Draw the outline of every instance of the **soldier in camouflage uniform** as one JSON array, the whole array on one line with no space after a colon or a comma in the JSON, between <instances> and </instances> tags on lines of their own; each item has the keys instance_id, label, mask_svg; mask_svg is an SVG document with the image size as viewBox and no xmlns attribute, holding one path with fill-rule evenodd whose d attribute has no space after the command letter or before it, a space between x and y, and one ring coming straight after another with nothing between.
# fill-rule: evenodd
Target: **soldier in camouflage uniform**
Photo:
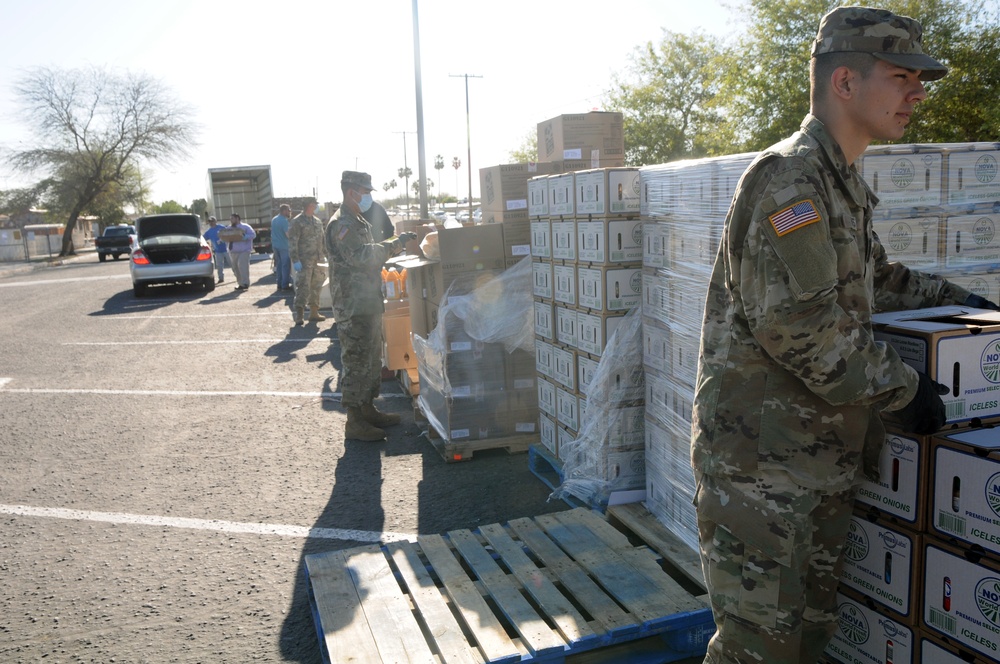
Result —
<instances>
[{"instance_id":1,"label":"soldier in camouflage uniform","mask_svg":"<svg viewBox=\"0 0 1000 664\"><path fill-rule=\"evenodd\" d=\"M905 429L918 433L933 432L946 421L937 385L905 364L893 348L874 340L871 319L874 310L895 310L950 304L993 305L942 279L889 262L871 223L876 199L853 164L873 140L899 140L915 105L926 97L923 81L940 79L948 70L921 50L921 26L915 20L872 8L840 7L823 17L812 52L811 111L796 134L762 152L742 177L729 212L706 303L692 430L692 462L698 487L696 495L702 562L717 626L705 662L797 664L816 663L836 629L836 593L850 514L861 475L877 476L877 459L885 436L879 413L892 410Z\"/></svg>"},{"instance_id":2,"label":"soldier in camouflage uniform","mask_svg":"<svg viewBox=\"0 0 1000 664\"><path fill-rule=\"evenodd\" d=\"M378 242L374 241L371 227L362 214L372 206L370 193L373 189L369 173L343 171L341 184L344 199L337 216L327 225L325 238L329 262L330 288L341 350L341 400L348 412L344 438L378 442L387 436L381 427L399 424L400 416L379 412L373 404L381 384L382 319L384 303L381 291L381 270L386 260L402 252L406 242L417 237L410 232Z\"/></svg>"},{"instance_id":3,"label":"soldier in camouflage uniform","mask_svg":"<svg viewBox=\"0 0 1000 664\"><path fill-rule=\"evenodd\" d=\"M305 306L310 308L309 320L313 322L322 321L326 318L319 313L319 301L321 289L326 277L325 271L318 265L324 256L324 229L322 221L315 214L317 204L314 200L306 204L303 212L290 221L288 231L289 255L291 263L296 271L294 300L293 305L295 326L303 325Z\"/></svg>"}]
</instances>

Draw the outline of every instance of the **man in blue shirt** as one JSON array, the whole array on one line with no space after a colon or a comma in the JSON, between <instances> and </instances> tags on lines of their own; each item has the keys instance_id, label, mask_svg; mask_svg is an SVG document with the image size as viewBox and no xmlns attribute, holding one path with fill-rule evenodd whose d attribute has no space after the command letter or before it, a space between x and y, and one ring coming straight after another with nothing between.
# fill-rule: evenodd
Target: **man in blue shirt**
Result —
<instances>
[{"instance_id":1,"label":"man in blue shirt","mask_svg":"<svg viewBox=\"0 0 1000 664\"><path fill-rule=\"evenodd\" d=\"M209 227L202 236L211 244L215 257L215 262L218 275L218 283L224 283L224 270L230 263L227 248L227 243L219 240L219 232L222 227L217 224L217 220L215 216L209 216L208 221Z\"/></svg>"},{"instance_id":2,"label":"man in blue shirt","mask_svg":"<svg viewBox=\"0 0 1000 664\"><path fill-rule=\"evenodd\" d=\"M278 291L291 290L289 245L287 236L291 212L289 204L282 204L279 208L279 214L271 219L271 241L274 258Z\"/></svg>"}]
</instances>

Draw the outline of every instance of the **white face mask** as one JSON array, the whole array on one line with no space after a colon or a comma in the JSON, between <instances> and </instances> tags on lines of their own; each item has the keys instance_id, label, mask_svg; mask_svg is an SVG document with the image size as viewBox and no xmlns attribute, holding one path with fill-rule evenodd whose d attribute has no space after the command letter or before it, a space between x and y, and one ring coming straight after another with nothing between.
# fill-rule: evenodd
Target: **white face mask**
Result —
<instances>
[{"instance_id":1,"label":"white face mask","mask_svg":"<svg viewBox=\"0 0 1000 664\"><path fill-rule=\"evenodd\" d=\"M363 213L367 211L372 207L373 203L373 199L369 193L364 193L358 203L359 210Z\"/></svg>"}]
</instances>

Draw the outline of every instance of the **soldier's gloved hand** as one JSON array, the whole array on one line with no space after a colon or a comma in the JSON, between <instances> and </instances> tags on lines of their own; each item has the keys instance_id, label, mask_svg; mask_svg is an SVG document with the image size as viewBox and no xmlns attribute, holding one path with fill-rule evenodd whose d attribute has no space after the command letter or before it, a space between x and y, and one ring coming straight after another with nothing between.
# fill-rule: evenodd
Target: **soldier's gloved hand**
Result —
<instances>
[{"instance_id":1,"label":"soldier's gloved hand","mask_svg":"<svg viewBox=\"0 0 1000 664\"><path fill-rule=\"evenodd\" d=\"M998 311L1000 311L1000 306L976 294L971 294L964 303L965 306L982 309L988 309Z\"/></svg>"},{"instance_id":2,"label":"soldier's gloved hand","mask_svg":"<svg viewBox=\"0 0 1000 664\"><path fill-rule=\"evenodd\" d=\"M926 374L918 372L919 381L917 393L911 402L893 414L900 422L904 431L919 434L929 434L938 431L945 423L947 418L945 408L940 395L947 394L949 390L946 386L931 380Z\"/></svg>"},{"instance_id":3,"label":"soldier's gloved hand","mask_svg":"<svg viewBox=\"0 0 1000 664\"><path fill-rule=\"evenodd\" d=\"M400 242L404 247L411 241L417 239L417 234L412 232L403 232L397 236Z\"/></svg>"},{"instance_id":4,"label":"soldier's gloved hand","mask_svg":"<svg viewBox=\"0 0 1000 664\"><path fill-rule=\"evenodd\" d=\"M302 263L299 261L295 261L297 262L294 262L292 267L294 268L296 272L301 271L302 267Z\"/></svg>"}]
</instances>

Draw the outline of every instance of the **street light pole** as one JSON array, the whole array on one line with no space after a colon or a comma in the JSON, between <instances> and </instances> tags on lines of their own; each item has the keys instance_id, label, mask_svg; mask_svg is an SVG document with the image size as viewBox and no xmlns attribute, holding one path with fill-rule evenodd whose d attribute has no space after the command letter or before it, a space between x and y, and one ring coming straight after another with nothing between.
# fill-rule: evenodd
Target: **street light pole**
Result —
<instances>
[{"instance_id":1,"label":"street light pole","mask_svg":"<svg viewBox=\"0 0 1000 664\"><path fill-rule=\"evenodd\" d=\"M472 218L473 208L471 192L472 188L471 148L471 135L468 86L468 80L470 77L475 78L484 78L480 75L472 75L467 73L459 75L448 75L451 77L461 77L465 79L466 112L467 118L467 148L468 152L467 157L469 194L469 205L470 221Z\"/></svg>"}]
</instances>

